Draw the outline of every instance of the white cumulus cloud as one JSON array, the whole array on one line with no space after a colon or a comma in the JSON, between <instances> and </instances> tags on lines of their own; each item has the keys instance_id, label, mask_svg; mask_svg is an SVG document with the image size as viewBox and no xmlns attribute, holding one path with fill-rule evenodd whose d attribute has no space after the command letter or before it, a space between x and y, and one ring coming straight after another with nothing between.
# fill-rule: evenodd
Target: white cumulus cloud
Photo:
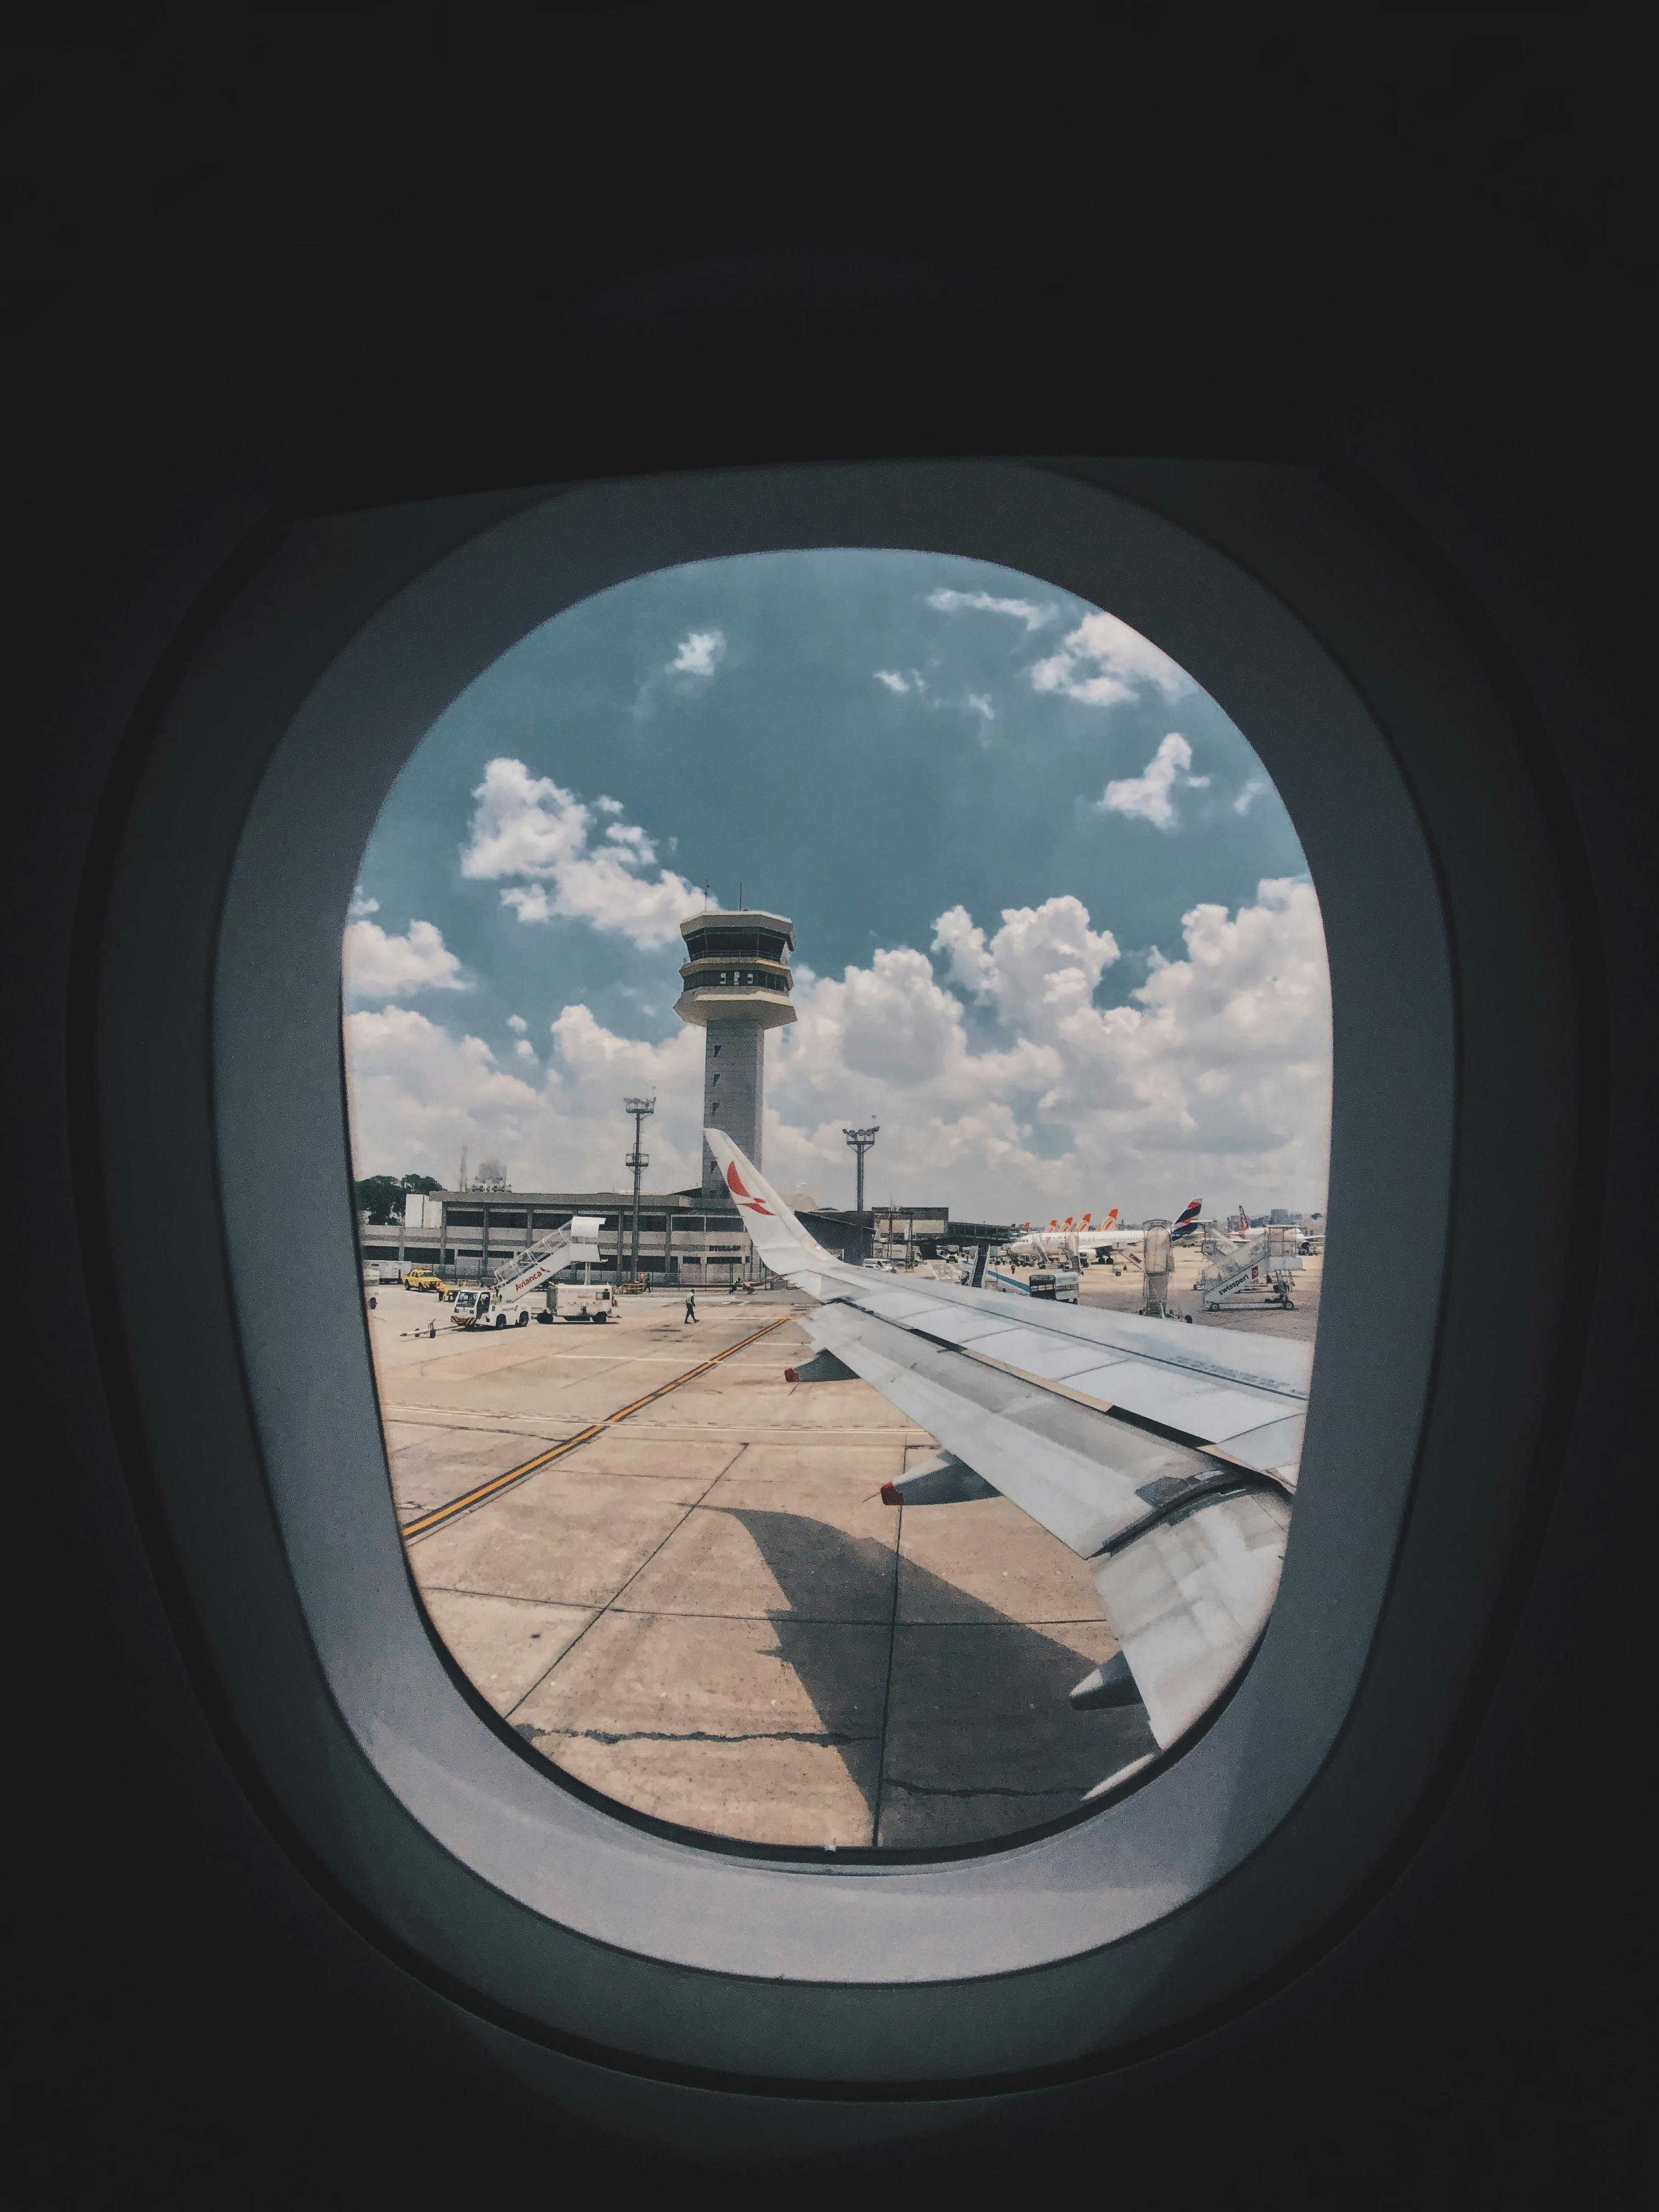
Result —
<instances>
[{"instance_id":1,"label":"white cumulus cloud","mask_svg":"<svg viewBox=\"0 0 1659 2212\"><path fill-rule=\"evenodd\" d=\"M1073 895L1050 898L1037 908L1003 908L1001 927L990 939L960 904L937 919L933 949L945 956L949 979L975 999L994 1008L1003 1026L1050 1031L1065 1011L1089 1004L1105 969L1118 961L1121 951L1111 931L1094 932L1087 908Z\"/></svg>"},{"instance_id":2,"label":"white cumulus cloud","mask_svg":"<svg viewBox=\"0 0 1659 2212\"><path fill-rule=\"evenodd\" d=\"M527 1033L528 1023L523 1017L515 1014L507 1017L507 1026L522 1037Z\"/></svg>"},{"instance_id":3,"label":"white cumulus cloud","mask_svg":"<svg viewBox=\"0 0 1659 2212\"><path fill-rule=\"evenodd\" d=\"M925 691L927 688L925 679L915 671L877 670L872 672L874 678L896 695Z\"/></svg>"},{"instance_id":4,"label":"white cumulus cloud","mask_svg":"<svg viewBox=\"0 0 1659 2212\"><path fill-rule=\"evenodd\" d=\"M1329 986L1317 898L1304 878L1265 879L1238 908L1203 902L1186 911L1175 957L1152 951L1146 980L1118 1006L1096 1006L1095 989L1121 957L1115 935L1074 896L1004 910L994 928L957 905L936 918L932 952L896 945L832 975L797 969L797 1023L769 1038L764 1165L783 1188L802 1182L829 1202L851 1203L852 1167L842 1126L868 1117L881 1124L867 1187L875 1200L948 1204L959 1214L1010 1220L1119 1206L1131 1223L1185 1204L1319 1206L1326 1183L1331 1063ZM452 1035L422 1014L395 1005L347 1020L358 1171L453 1173L461 1145L503 1158L518 1188L620 1189L631 1131L620 1109L625 1093L655 1095L649 1180L658 1189L689 1186L699 1174L703 1036L687 1025L657 1041L619 1035L583 1005L568 1005L550 1024L544 1066L534 1066L520 1037L510 1070L477 1036Z\"/></svg>"},{"instance_id":5,"label":"white cumulus cloud","mask_svg":"<svg viewBox=\"0 0 1659 2212\"><path fill-rule=\"evenodd\" d=\"M461 962L446 947L437 926L421 919L411 921L406 934L391 934L366 916L349 921L343 936L343 962L348 992L356 998L399 998L426 989L465 989L470 988L461 972ZM368 910L378 910L377 902L365 902Z\"/></svg>"},{"instance_id":6,"label":"white cumulus cloud","mask_svg":"<svg viewBox=\"0 0 1659 2212\"><path fill-rule=\"evenodd\" d=\"M1000 928L986 931L960 906L938 917L933 940L943 975L913 950L878 951L868 965L797 986L798 1024L770 1040L766 1151L774 1180L800 1178L830 1201L851 1202L843 1122L868 1115L882 1126L870 1167L877 1197L947 1201L958 1212L1011 1219L1121 1205L1130 1221L1174 1212L1190 1198L1313 1208L1323 1200L1328 1128L1330 1054L1328 982L1316 899L1305 881L1267 880L1239 910L1200 904L1183 916L1182 957L1153 955L1147 979L1122 1006L1097 1008L1093 989L1120 956L1115 939L1074 896L1004 912ZM975 1042L963 1000L995 1012L994 1038Z\"/></svg>"},{"instance_id":7,"label":"white cumulus cloud","mask_svg":"<svg viewBox=\"0 0 1659 2212\"><path fill-rule=\"evenodd\" d=\"M412 1008L392 1007L349 1015L344 1026L355 1158L358 1174L422 1172L451 1182L462 1149L502 1160L516 1188L617 1189L629 1181L622 1163L633 1133L620 1105L624 1091L658 1092L661 1103L652 1128L652 1181L674 1188L694 1182L700 1172L702 1034L684 1026L661 1045L620 1037L602 1028L586 1006L566 1006L551 1024L549 1063L538 1065L528 1038L515 1041L515 1067L503 1067L483 1039L453 1034Z\"/></svg>"},{"instance_id":8,"label":"white cumulus cloud","mask_svg":"<svg viewBox=\"0 0 1659 2212\"><path fill-rule=\"evenodd\" d=\"M354 1151L359 1174L426 1172L447 1183L454 1176L461 1147L484 1145L508 1159L522 1158L542 1109L538 1088L502 1070L484 1040L471 1036L455 1036L414 1009L390 1006L348 1015L344 1027L351 1102Z\"/></svg>"},{"instance_id":9,"label":"white cumulus cloud","mask_svg":"<svg viewBox=\"0 0 1659 2212\"><path fill-rule=\"evenodd\" d=\"M927 605L937 611L947 613L970 611L994 613L1021 620L1029 634L1054 619L1060 610L1051 605L1042 605L1019 598L999 597L982 591L969 592L939 587L927 594Z\"/></svg>"},{"instance_id":10,"label":"white cumulus cloud","mask_svg":"<svg viewBox=\"0 0 1659 2212\"><path fill-rule=\"evenodd\" d=\"M703 677L711 676L726 650L726 639L723 631L714 629L708 631L693 631L679 642L673 659L665 665L669 672Z\"/></svg>"},{"instance_id":11,"label":"white cumulus cloud","mask_svg":"<svg viewBox=\"0 0 1659 2212\"><path fill-rule=\"evenodd\" d=\"M641 949L654 949L675 941L680 921L703 903L698 890L672 870L656 867L656 848L639 826L611 821L596 838L596 814L619 812L617 801L586 803L549 778L535 778L522 762L500 757L488 763L461 862L463 875L477 881L518 878L501 890L501 899L526 925L561 918L584 921L597 929L625 936Z\"/></svg>"},{"instance_id":12,"label":"white cumulus cloud","mask_svg":"<svg viewBox=\"0 0 1659 2212\"><path fill-rule=\"evenodd\" d=\"M1114 615L1099 611L1086 617L1063 641L1057 653L1034 664L1029 672L1033 688L1042 693L1057 692L1086 704L1107 708L1128 701L1150 684L1170 700L1194 688L1192 680L1168 655Z\"/></svg>"},{"instance_id":13,"label":"white cumulus cloud","mask_svg":"<svg viewBox=\"0 0 1659 2212\"><path fill-rule=\"evenodd\" d=\"M1193 754L1187 739L1176 732L1165 735L1139 776L1109 782L1097 808L1146 820L1160 830L1172 830L1178 823L1172 795L1179 789L1206 789L1210 778L1189 774Z\"/></svg>"}]
</instances>

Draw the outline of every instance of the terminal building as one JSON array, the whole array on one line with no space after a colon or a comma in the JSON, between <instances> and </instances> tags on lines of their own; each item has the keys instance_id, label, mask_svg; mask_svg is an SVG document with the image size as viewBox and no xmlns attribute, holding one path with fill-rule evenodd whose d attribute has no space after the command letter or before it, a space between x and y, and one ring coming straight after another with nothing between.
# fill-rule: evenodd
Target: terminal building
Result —
<instances>
[{"instance_id":1,"label":"terminal building","mask_svg":"<svg viewBox=\"0 0 1659 2212\"><path fill-rule=\"evenodd\" d=\"M440 1192L406 1200L406 1221L360 1228L363 1260L429 1265L465 1280L494 1273L515 1253L580 1213L600 1216L599 1279L614 1279L629 1270L633 1199L631 1191L526 1191L467 1189ZM726 1286L736 1279L759 1279L763 1273L734 1209L706 1210L701 1190L641 1193L641 1273L657 1282Z\"/></svg>"},{"instance_id":2,"label":"terminal building","mask_svg":"<svg viewBox=\"0 0 1659 2212\"><path fill-rule=\"evenodd\" d=\"M580 1213L600 1217L599 1279L617 1280L631 1267L632 1191L481 1191L475 1188L410 1196L404 1222L359 1226L363 1261L430 1266L465 1280L495 1272L526 1246ZM733 1207L708 1207L700 1185L689 1190L641 1194L641 1273L653 1284L725 1289L736 1280L769 1280ZM1004 1242L1013 1233L1008 1224L953 1219L945 1206L876 1206L860 1218L852 1208L797 1207L801 1224L827 1251L852 1263L875 1257L902 1269L949 1248L968 1248L979 1240Z\"/></svg>"}]
</instances>

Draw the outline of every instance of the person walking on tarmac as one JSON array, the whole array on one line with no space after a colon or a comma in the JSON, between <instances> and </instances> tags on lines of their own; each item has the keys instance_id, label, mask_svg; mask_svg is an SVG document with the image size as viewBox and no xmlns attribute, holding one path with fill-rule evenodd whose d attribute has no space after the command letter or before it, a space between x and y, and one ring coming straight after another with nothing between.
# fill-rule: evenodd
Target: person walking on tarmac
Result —
<instances>
[{"instance_id":1,"label":"person walking on tarmac","mask_svg":"<svg viewBox=\"0 0 1659 2212\"><path fill-rule=\"evenodd\" d=\"M695 1289L687 1293L684 1324L690 1324L697 1322L698 1318L696 1310L695 1297Z\"/></svg>"}]
</instances>

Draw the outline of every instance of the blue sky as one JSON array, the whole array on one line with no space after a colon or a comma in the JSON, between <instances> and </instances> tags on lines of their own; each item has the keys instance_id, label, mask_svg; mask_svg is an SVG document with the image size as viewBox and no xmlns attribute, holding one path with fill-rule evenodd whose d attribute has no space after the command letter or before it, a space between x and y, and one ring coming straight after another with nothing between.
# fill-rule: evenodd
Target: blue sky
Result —
<instances>
[{"instance_id":1,"label":"blue sky","mask_svg":"<svg viewBox=\"0 0 1659 2212\"><path fill-rule=\"evenodd\" d=\"M712 896L790 913L798 934L798 1026L774 1040L769 1066L768 1171L829 1200L846 1198L842 1121L878 1115L878 1192L1022 1217L1121 1204L1135 1218L1188 1198L1316 1206L1322 1196L1330 1040L1322 935L1296 832L1245 736L1154 645L1065 592L988 564L901 551L826 550L702 562L638 579L566 611L501 658L436 722L392 791L365 854L348 948L356 1140L362 1168L453 1176L460 1146L501 1153L519 1188L620 1179L622 1091L648 1082L661 1097L653 1140L665 1183L696 1178L698 1038L674 1020L678 915Z\"/></svg>"}]
</instances>

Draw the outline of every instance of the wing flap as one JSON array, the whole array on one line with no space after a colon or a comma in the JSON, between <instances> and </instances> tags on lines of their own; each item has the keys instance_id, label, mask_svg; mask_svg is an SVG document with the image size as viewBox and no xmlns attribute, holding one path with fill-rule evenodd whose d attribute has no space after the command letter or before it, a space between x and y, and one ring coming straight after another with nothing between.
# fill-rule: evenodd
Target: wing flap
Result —
<instances>
[{"instance_id":1,"label":"wing flap","mask_svg":"<svg viewBox=\"0 0 1659 2212\"><path fill-rule=\"evenodd\" d=\"M1175 1522L1159 1526L1094 1565L1093 1576L1104 1610L1132 1669L1154 1734L1165 1748L1193 1726L1242 1668L1265 1626L1277 1592L1288 1526L1289 1504L1270 1493L1254 1492L1214 1502Z\"/></svg>"},{"instance_id":2,"label":"wing flap","mask_svg":"<svg viewBox=\"0 0 1659 2212\"><path fill-rule=\"evenodd\" d=\"M1002 1328L987 1335L978 1335L967 1340L976 1356L996 1358L1048 1381L1066 1381L1087 1369L1099 1366L1098 1348L1074 1343L1031 1328Z\"/></svg>"},{"instance_id":3,"label":"wing flap","mask_svg":"<svg viewBox=\"0 0 1659 2212\"><path fill-rule=\"evenodd\" d=\"M1149 1507L1141 1492L1158 1483L1213 1477L1216 1465L1196 1451L1044 1391L948 1349L927 1346L894 1325L836 1304L810 1316L812 1335L931 1433L941 1445L988 1480L1085 1559L1146 1516Z\"/></svg>"}]
</instances>

